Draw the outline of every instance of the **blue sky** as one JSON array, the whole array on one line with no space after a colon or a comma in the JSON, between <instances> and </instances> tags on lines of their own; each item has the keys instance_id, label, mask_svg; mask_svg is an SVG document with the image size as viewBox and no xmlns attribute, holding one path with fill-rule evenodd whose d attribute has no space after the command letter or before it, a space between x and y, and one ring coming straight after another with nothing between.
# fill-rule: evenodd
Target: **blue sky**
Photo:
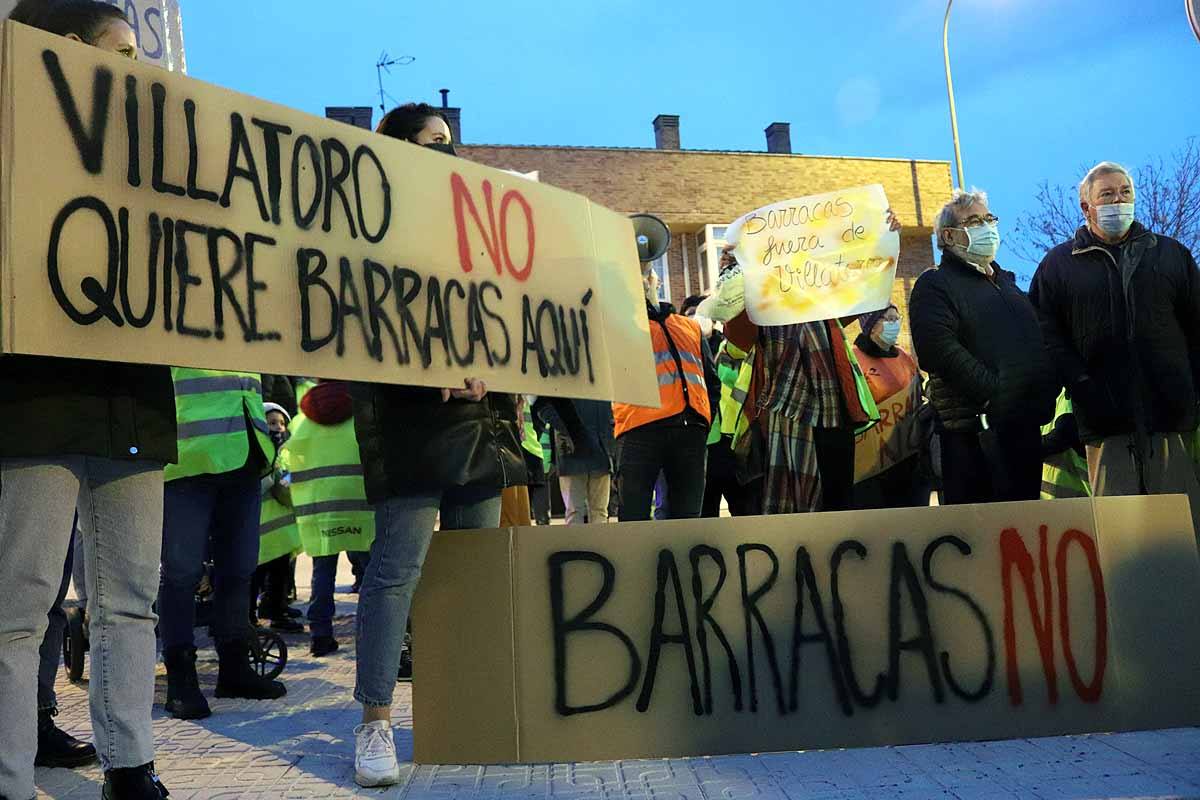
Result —
<instances>
[{"instance_id":1,"label":"blue sky","mask_svg":"<svg viewBox=\"0 0 1200 800\"><path fill-rule=\"evenodd\" d=\"M653 146L652 118L660 113L679 114L684 148L764 150L763 129L773 121L789 121L796 153L937 159L952 159L941 45L942 0L805 0L765 3L660 0L513 0L415 4L386 0L183 0L189 72L195 77L318 114L328 105L379 105L374 63L381 51L417 58L384 78L393 97L438 102L438 88L450 88L452 104L462 106L464 140L470 143ZM990 191L993 209L1008 229L1029 206L1038 181L1077 182L1080 165L1111 158L1132 167L1169 153L1191 135L1200 135L1200 47L1187 24L1183 0L956 0L951 27L951 44L966 181ZM1021 273L1033 269L1002 248L999 261Z\"/></svg>"}]
</instances>

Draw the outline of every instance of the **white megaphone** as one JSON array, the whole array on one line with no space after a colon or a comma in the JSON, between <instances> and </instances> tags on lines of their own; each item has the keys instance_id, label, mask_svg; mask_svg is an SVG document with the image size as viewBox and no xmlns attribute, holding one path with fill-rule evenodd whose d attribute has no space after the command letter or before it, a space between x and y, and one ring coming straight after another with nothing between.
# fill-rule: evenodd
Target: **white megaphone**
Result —
<instances>
[{"instance_id":1,"label":"white megaphone","mask_svg":"<svg viewBox=\"0 0 1200 800\"><path fill-rule=\"evenodd\" d=\"M645 263L652 262L665 254L670 244L671 236L669 229L663 221L655 216L648 214L634 214L629 217L633 222L640 262Z\"/></svg>"}]
</instances>

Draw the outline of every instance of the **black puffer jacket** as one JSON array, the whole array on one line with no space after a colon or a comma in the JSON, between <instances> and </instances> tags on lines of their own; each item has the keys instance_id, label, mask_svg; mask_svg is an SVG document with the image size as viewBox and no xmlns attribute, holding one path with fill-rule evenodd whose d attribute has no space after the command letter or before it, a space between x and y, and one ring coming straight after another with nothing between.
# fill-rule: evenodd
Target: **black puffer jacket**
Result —
<instances>
[{"instance_id":1,"label":"black puffer jacket","mask_svg":"<svg viewBox=\"0 0 1200 800\"><path fill-rule=\"evenodd\" d=\"M171 463L177 461L176 414L170 367L26 356L0 356L0 458L43 458L74 455Z\"/></svg>"},{"instance_id":2,"label":"black puffer jacket","mask_svg":"<svg viewBox=\"0 0 1200 800\"><path fill-rule=\"evenodd\" d=\"M1200 274L1192 254L1176 240L1151 233L1136 222L1122 246L1110 249L1102 245L1085 226L1080 228L1073 239L1050 250L1035 274L1030 295L1042 321L1044 335L1062 380L1069 388L1081 438L1089 443L1108 436L1135 432L1138 422L1147 433L1188 432L1197 429L1200 379Z\"/></svg>"},{"instance_id":3,"label":"black puffer jacket","mask_svg":"<svg viewBox=\"0 0 1200 800\"><path fill-rule=\"evenodd\" d=\"M521 430L512 396L489 392L482 402L453 400L443 403L438 389L374 384L352 385L356 433L364 472L367 499L372 503L414 492L468 486L488 487L497 490L527 483L528 478L521 446Z\"/></svg>"},{"instance_id":4,"label":"black puffer jacket","mask_svg":"<svg viewBox=\"0 0 1200 800\"><path fill-rule=\"evenodd\" d=\"M910 323L918 361L931 375L930 397L943 428L950 430L978 431L978 415L985 412L993 423L1041 424L1051 419L1058 391L1050 358L1043 342L1036 313L1026 295L1016 286L1014 276L993 263L994 276L990 279L950 252L945 252L940 267L923 273L917 281L910 298Z\"/></svg>"}]
</instances>

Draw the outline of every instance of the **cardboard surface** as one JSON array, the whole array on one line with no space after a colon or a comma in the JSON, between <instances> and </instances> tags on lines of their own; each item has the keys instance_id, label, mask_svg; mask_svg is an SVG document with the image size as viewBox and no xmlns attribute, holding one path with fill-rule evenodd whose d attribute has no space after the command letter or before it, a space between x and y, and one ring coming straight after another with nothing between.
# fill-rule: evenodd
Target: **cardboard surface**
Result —
<instances>
[{"instance_id":1,"label":"cardboard surface","mask_svg":"<svg viewBox=\"0 0 1200 800\"><path fill-rule=\"evenodd\" d=\"M758 325L783 325L839 318L876 310L889 304L901 245L899 233L890 229L887 219L888 201L882 185L875 184L773 203L745 215L727 227L726 240L735 245L734 254L744 273L745 308L751 320Z\"/></svg>"},{"instance_id":2,"label":"cardboard surface","mask_svg":"<svg viewBox=\"0 0 1200 800\"><path fill-rule=\"evenodd\" d=\"M415 759L422 763L522 763L679 756L986 739L1200 724L1200 567L1186 498L1172 496L1022 503L826 514L437 534L429 554L416 602ZM510 716L480 702L487 691L502 691L509 674L499 661L513 638L515 730L506 729ZM489 662L476 685L461 665Z\"/></svg>"},{"instance_id":3,"label":"cardboard surface","mask_svg":"<svg viewBox=\"0 0 1200 800\"><path fill-rule=\"evenodd\" d=\"M900 391L876 403L881 417L878 423L855 437L855 483L870 479L903 461L919 453L923 444L917 411L921 402L921 386L914 381Z\"/></svg>"},{"instance_id":4,"label":"cardboard surface","mask_svg":"<svg viewBox=\"0 0 1200 800\"><path fill-rule=\"evenodd\" d=\"M658 394L631 222L577 195L402 142L234 93L12 23L5 23L3 60L3 221L3 352L291 374L441 387L460 387L465 377L483 378L492 390L623 401L656 407Z\"/></svg>"},{"instance_id":5,"label":"cardboard surface","mask_svg":"<svg viewBox=\"0 0 1200 800\"><path fill-rule=\"evenodd\" d=\"M180 6L178 0L103 0L108 4L121 9L126 15L137 38L140 52L139 60L173 71L186 73L187 69ZM19 0L0 0L0 19L6 19Z\"/></svg>"}]
</instances>

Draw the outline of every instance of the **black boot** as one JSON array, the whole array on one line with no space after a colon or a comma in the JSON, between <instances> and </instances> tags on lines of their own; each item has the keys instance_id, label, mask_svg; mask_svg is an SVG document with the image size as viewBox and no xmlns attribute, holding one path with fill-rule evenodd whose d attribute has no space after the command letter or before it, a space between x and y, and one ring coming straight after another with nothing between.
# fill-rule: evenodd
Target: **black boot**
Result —
<instances>
[{"instance_id":1,"label":"black boot","mask_svg":"<svg viewBox=\"0 0 1200 800\"><path fill-rule=\"evenodd\" d=\"M138 767L109 769L105 774L105 780L102 792L102 800L160 800L169 796L169 792L163 785L155 772L153 762Z\"/></svg>"},{"instance_id":2,"label":"black boot","mask_svg":"<svg viewBox=\"0 0 1200 800\"><path fill-rule=\"evenodd\" d=\"M38 721L38 743L35 761L35 766L58 768L75 768L87 765L97 760L97 752L94 745L79 740L60 729L54 724L53 717L58 713L56 709L39 710Z\"/></svg>"},{"instance_id":3,"label":"black boot","mask_svg":"<svg viewBox=\"0 0 1200 800\"><path fill-rule=\"evenodd\" d=\"M219 698L277 699L286 695L286 689L283 683L265 678L257 674L249 664L249 645L243 640L216 644L219 658L219 670L215 696Z\"/></svg>"},{"instance_id":4,"label":"black boot","mask_svg":"<svg viewBox=\"0 0 1200 800\"><path fill-rule=\"evenodd\" d=\"M164 660L167 671L167 697L164 709L172 716L178 719L201 719L211 716L211 711L207 702L200 690L195 665L197 652L191 647L169 647L164 650Z\"/></svg>"},{"instance_id":5,"label":"black boot","mask_svg":"<svg viewBox=\"0 0 1200 800\"><path fill-rule=\"evenodd\" d=\"M322 657L338 651L339 647L338 641L333 636L314 636L311 641L310 654L314 657Z\"/></svg>"}]
</instances>

